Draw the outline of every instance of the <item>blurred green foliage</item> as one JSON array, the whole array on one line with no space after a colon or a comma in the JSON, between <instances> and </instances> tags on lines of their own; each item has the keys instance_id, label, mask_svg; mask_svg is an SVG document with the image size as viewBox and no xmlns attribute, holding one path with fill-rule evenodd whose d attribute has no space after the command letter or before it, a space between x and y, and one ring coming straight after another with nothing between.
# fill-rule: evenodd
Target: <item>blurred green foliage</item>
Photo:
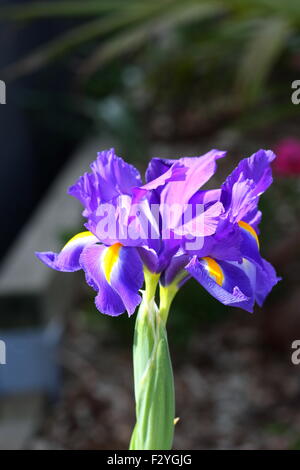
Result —
<instances>
[{"instance_id":1,"label":"blurred green foliage","mask_svg":"<svg viewBox=\"0 0 300 470\"><path fill-rule=\"evenodd\" d=\"M205 0L188 0L184 2L177 0L131 0L127 1L113 0L86 0L85 2L69 1L36 2L4 7L0 10L1 20L19 22L56 18L76 18L75 26L3 70L4 77L13 78L29 73L59 58L67 59L75 51L80 56L74 72L84 91L95 97L104 96L125 90L130 93L130 87L144 89L143 97L135 101L156 105L159 111L164 105L173 111L201 104L202 110L211 114L217 109L223 115L231 115L253 104L261 97L271 98L282 93L282 85L289 88L288 81L299 67L300 21L300 4L295 0L280 1L276 0L222 0L209 2ZM127 64L137 67L141 74L132 74Z\"/></svg>"},{"instance_id":2,"label":"blurred green foliage","mask_svg":"<svg viewBox=\"0 0 300 470\"><path fill-rule=\"evenodd\" d=\"M44 44L1 71L1 78L11 80L55 63L71 68L74 82L70 85L70 93L59 100L59 104L84 116L93 131L99 134L104 130L117 138L124 157L145 167L148 142L158 139L176 141L206 138L227 127L238 129L243 149L235 149L241 158L256 150L259 141L267 145L281 134L272 128L279 122L282 137L290 131L289 120L295 120L299 109L291 103L291 84L300 72L300 4L298 0L220 0L216 1L200 0L127 0L87 0L83 1L66 1L38 2L2 7L0 13L1 21L10 21L21 28L27 21L42 21L54 18L73 18L72 27L48 43ZM297 225L300 211L299 182L291 179L278 181L262 199L262 245L267 257L271 248L289 234L290 228ZM227 317L229 310L210 296L195 281L189 281L177 295L170 321L170 328L177 331L172 337L183 345L198 321L210 322ZM132 334L133 323L123 315L118 322L108 318L102 323L120 331L120 335ZM88 312L87 321L100 325L92 301L83 309ZM271 126L271 136L257 138L256 132ZM281 283L272 296L281 295L286 287ZM250 138L245 144L242 137L252 131ZM51 105L48 100L45 105L50 116ZM35 99L41 107L41 96L31 97ZM78 132L73 120L69 127Z\"/></svg>"}]
</instances>

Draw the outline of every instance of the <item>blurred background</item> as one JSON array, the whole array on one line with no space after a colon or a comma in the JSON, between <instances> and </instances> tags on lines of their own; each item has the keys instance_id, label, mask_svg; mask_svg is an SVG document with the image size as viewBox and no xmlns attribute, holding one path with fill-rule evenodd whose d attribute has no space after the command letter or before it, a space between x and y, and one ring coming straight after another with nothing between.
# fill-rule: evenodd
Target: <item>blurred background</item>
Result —
<instances>
[{"instance_id":1,"label":"blurred background","mask_svg":"<svg viewBox=\"0 0 300 470\"><path fill-rule=\"evenodd\" d=\"M82 227L81 207L66 194L66 190L96 156L96 151L114 146L118 154L144 171L150 157L174 157L199 155L214 147L229 151L211 185L218 187L240 159L261 148L271 148L279 155L274 167L274 184L261 199L263 215L260 237L263 255L273 263L283 280L274 290L263 307L251 315L237 309L225 308L191 280L178 294L169 321L169 341L174 366L177 400L175 449L300 449L300 367L291 363L292 342L300 338L300 223L300 105L292 103L293 82L300 79L300 3L296 0L217 0L151 0L23 1L0 1L0 79L6 83L6 104L0 104L1 171L0 198L2 220L0 238L0 339L6 343L6 364L0 364L0 448L55 449L126 449L134 420L133 386L131 352L134 317L109 318L98 313L93 302L94 292L85 285L82 273L66 274L52 272L34 258L34 250L55 250Z\"/></svg>"}]
</instances>

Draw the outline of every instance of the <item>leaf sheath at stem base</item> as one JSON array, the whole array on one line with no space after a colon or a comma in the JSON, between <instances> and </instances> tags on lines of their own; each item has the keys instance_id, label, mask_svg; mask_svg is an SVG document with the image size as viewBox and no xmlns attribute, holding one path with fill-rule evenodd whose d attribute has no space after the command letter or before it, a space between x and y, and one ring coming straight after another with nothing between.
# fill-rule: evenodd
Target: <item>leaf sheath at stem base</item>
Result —
<instances>
[{"instance_id":1,"label":"leaf sheath at stem base","mask_svg":"<svg viewBox=\"0 0 300 470\"><path fill-rule=\"evenodd\" d=\"M148 282L136 320L133 353L136 408L136 423L130 443L130 450L168 450L172 447L174 431L175 406L173 374L168 345L167 334L164 320L161 316L155 303L153 285L150 285L152 292L149 296L149 282ZM156 285L158 280L153 279Z\"/></svg>"}]
</instances>

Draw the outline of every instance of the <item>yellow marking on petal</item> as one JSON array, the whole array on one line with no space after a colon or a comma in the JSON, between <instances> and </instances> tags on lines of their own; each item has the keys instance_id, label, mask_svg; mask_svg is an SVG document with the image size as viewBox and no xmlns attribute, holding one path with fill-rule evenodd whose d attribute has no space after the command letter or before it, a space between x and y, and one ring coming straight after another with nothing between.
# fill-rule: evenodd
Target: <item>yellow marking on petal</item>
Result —
<instances>
[{"instance_id":1,"label":"yellow marking on petal","mask_svg":"<svg viewBox=\"0 0 300 470\"><path fill-rule=\"evenodd\" d=\"M239 221L238 224L238 225L252 235L255 239L257 243L258 247L260 246L258 237L256 232L253 228L252 226L247 223L243 221Z\"/></svg>"},{"instance_id":2,"label":"yellow marking on petal","mask_svg":"<svg viewBox=\"0 0 300 470\"><path fill-rule=\"evenodd\" d=\"M103 258L103 268L105 277L108 282L110 282L110 278L111 276L112 270L116 262L118 261L120 248L122 247L122 243L116 243L107 248Z\"/></svg>"},{"instance_id":3,"label":"yellow marking on petal","mask_svg":"<svg viewBox=\"0 0 300 470\"><path fill-rule=\"evenodd\" d=\"M219 264L212 258L208 257L203 257L205 258L201 258L206 262L207 266L207 269L209 273L214 279L218 285L222 286L222 285L224 281L224 275L222 270Z\"/></svg>"},{"instance_id":4,"label":"yellow marking on petal","mask_svg":"<svg viewBox=\"0 0 300 470\"><path fill-rule=\"evenodd\" d=\"M74 241L79 239L91 236L95 236L89 231L83 231L85 232L81 232L72 237L65 245L64 248L70 244Z\"/></svg>"}]
</instances>

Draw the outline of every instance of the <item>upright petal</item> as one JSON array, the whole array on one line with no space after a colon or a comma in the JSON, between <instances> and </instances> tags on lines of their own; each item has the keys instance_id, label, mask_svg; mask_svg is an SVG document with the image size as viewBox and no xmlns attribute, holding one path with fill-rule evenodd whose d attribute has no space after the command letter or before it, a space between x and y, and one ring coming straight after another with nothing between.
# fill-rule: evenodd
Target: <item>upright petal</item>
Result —
<instances>
[{"instance_id":1,"label":"upright petal","mask_svg":"<svg viewBox=\"0 0 300 470\"><path fill-rule=\"evenodd\" d=\"M74 185L69 188L68 193L76 198L82 203L85 208L83 215L88 217L90 213L96 210L101 203L105 203L117 196L121 194L131 194L133 187L142 185L140 174L137 169L116 155L114 149L110 149L98 153L97 159L91 165L92 173L86 173L81 177L77 181Z\"/></svg>"},{"instance_id":2,"label":"upright petal","mask_svg":"<svg viewBox=\"0 0 300 470\"><path fill-rule=\"evenodd\" d=\"M162 175L166 173L172 166L175 163L179 161L180 160L172 159L152 158L148 165L145 175L146 183L148 183L158 178Z\"/></svg>"},{"instance_id":3,"label":"upright petal","mask_svg":"<svg viewBox=\"0 0 300 470\"><path fill-rule=\"evenodd\" d=\"M220 215L223 214L224 210L222 203L216 202L206 208L202 206L202 210L192 218L186 221L181 225L174 227L174 233L181 236L202 237L202 238L211 235L215 233L219 222Z\"/></svg>"},{"instance_id":4,"label":"upright petal","mask_svg":"<svg viewBox=\"0 0 300 470\"><path fill-rule=\"evenodd\" d=\"M107 151L99 152L96 160L91 164L91 168L96 179L100 200L105 202L120 194L131 194L133 187L142 185L142 181L138 170L133 166L127 163L121 158L116 155L114 149L111 149Z\"/></svg>"},{"instance_id":5,"label":"upright petal","mask_svg":"<svg viewBox=\"0 0 300 470\"><path fill-rule=\"evenodd\" d=\"M275 154L269 150L260 150L250 157L242 160L237 167L226 180L222 187L221 201L229 215L231 222L235 222L244 219L248 221L249 214L251 214L252 219L258 216L257 211L257 206L260 195L269 187L272 182L271 162L275 159Z\"/></svg>"},{"instance_id":6,"label":"upright petal","mask_svg":"<svg viewBox=\"0 0 300 470\"><path fill-rule=\"evenodd\" d=\"M255 231L258 235L260 233L259 231L259 227L258 227L261 221L262 216L262 212L255 207L254 210L249 212L244 216L243 221L249 224Z\"/></svg>"},{"instance_id":7,"label":"upright petal","mask_svg":"<svg viewBox=\"0 0 300 470\"><path fill-rule=\"evenodd\" d=\"M95 175L85 172L83 176L80 176L76 183L68 189L68 194L78 199L84 207L83 216L87 217L90 213L97 209L98 204L99 200L96 187Z\"/></svg>"},{"instance_id":8,"label":"upright petal","mask_svg":"<svg viewBox=\"0 0 300 470\"><path fill-rule=\"evenodd\" d=\"M99 240L90 231L86 231L77 234L68 241L62 249L60 253L48 252L35 252L36 256L45 264L49 267L56 270L66 272L73 272L81 269L79 259L83 249L87 246L96 244Z\"/></svg>"},{"instance_id":9,"label":"upright petal","mask_svg":"<svg viewBox=\"0 0 300 470\"><path fill-rule=\"evenodd\" d=\"M165 173L171 168L174 163L180 163L189 169L194 169L198 168L202 174L197 189L199 189L204 183L200 181L204 178L205 180L205 171L208 169L207 164L213 163L216 159L224 157L226 154L226 152L213 149L205 154L201 156L191 157L183 157L179 159L172 159L152 158L150 162L146 171L146 182L148 183L158 178ZM212 176L212 175L207 177L206 181ZM201 172L201 166L204 171ZM214 163L213 166L214 169Z\"/></svg>"},{"instance_id":10,"label":"upright petal","mask_svg":"<svg viewBox=\"0 0 300 470\"><path fill-rule=\"evenodd\" d=\"M171 182L163 188L161 195L161 204L166 204L170 205L175 204L184 204L188 203L193 195L212 177L216 170L216 160L225 156L227 152L216 150L212 150L201 157L186 157L180 158L179 162L184 165L187 169L184 181L175 181ZM166 161L170 163L170 160Z\"/></svg>"},{"instance_id":11,"label":"upright petal","mask_svg":"<svg viewBox=\"0 0 300 470\"><path fill-rule=\"evenodd\" d=\"M182 159L178 160L174 160L172 164L168 168L165 164L164 168L165 170L163 173L156 176L155 179L149 181L144 185L133 190L134 198L134 203L137 202L151 190L160 190L159 193L167 183L174 182L184 182L188 168L183 164Z\"/></svg>"}]
</instances>

